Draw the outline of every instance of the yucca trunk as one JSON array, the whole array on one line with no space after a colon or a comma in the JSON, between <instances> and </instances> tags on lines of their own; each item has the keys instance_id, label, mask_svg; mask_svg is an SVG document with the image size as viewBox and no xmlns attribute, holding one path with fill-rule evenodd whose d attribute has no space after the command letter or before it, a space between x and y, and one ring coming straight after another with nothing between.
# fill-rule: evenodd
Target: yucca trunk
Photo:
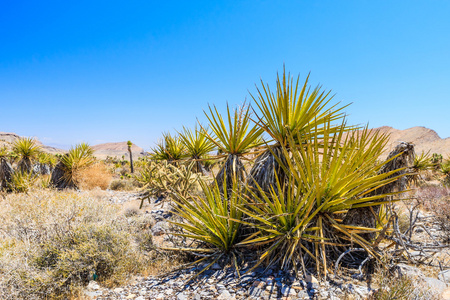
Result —
<instances>
[{"instance_id":1,"label":"yucca trunk","mask_svg":"<svg viewBox=\"0 0 450 300\"><path fill-rule=\"evenodd\" d=\"M247 180L249 186L255 190L258 184L261 190L269 194L272 188L277 189L277 178L282 186L286 183L287 177L284 169L280 166L279 161L285 162L286 160L283 154L281 146L273 146L261 154L256 160L251 170Z\"/></svg>"},{"instance_id":2,"label":"yucca trunk","mask_svg":"<svg viewBox=\"0 0 450 300\"><path fill-rule=\"evenodd\" d=\"M25 172L29 173L31 171L32 167L32 162L30 158L28 157L24 157L19 161L18 165L18 169L23 173Z\"/></svg>"},{"instance_id":3,"label":"yucca trunk","mask_svg":"<svg viewBox=\"0 0 450 300\"><path fill-rule=\"evenodd\" d=\"M241 160L239 155L233 154L229 154L224 164L219 172L216 177L217 184L221 190L223 187L224 181L226 181L227 190L230 190L233 186L233 181L241 182L245 181L246 177L246 173L245 168Z\"/></svg>"},{"instance_id":4,"label":"yucca trunk","mask_svg":"<svg viewBox=\"0 0 450 300\"><path fill-rule=\"evenodd\" d=\"M387 173L402 168L406 168L391 175L389 178L392 178L410 172L409 168L414 160L415 153L413 144L403 142L396 146L394 150L390 152L386 160L386 161L391 160L382 167L379 173ZM344 219L344 225L352 225L372 228L376 227L377 218L380 210L380 205L358 208L349 210ZM371 194L371 196L386 194L398 191L406 190L407 180L407 176L403 176L398 179L375 190ZM369 241L375 237L376 233L366 233L359 236ZM393 196L389 196L385 198L376 201L379 202L390 200L387 198ZM396 156L397 158L391 159Z\"/></svg>"},{"instance_id":5,"label":"yucca trunk","mask_svg":"<svg viewBox=\"0 0 450 300\"><path fill-rule=\"evenodd\" d=\"M134 169L133 160L131 148L129 146L128 152L129 150L130 161L130 165L131 173L134 173Z\"/></svg>"},{"instance_id":6,"label":"yucca trunk","mask_svg":"<svg viewBox=\"0 0 450 300\"><path fill-rule=\"evenodd\" d=\"M5 189L9 189L8 185L11 181L11 178L14 171L11 165L4 158L0 158L0 190Z\"/></svg>"}]
</instances>

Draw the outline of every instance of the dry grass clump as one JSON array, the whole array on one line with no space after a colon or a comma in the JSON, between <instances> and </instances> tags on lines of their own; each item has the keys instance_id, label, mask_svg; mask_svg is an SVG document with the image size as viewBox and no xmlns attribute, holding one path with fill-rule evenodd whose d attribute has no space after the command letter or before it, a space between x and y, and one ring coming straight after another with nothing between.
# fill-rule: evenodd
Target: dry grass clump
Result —
<instances>
[{"instance_id":1,"label":"dry grass clump","mask_svg":"<svg viewBox=\"0 0 450 300\"><path fill-rule=\"evenodd\" d=\"M426 186L421 188L416 191L416 196L419 201L421 201L425 209L433 213L436 222L442 232L442 236L445 241L450 241L450 188L440 185Z\"/></svg>"},{"instance_id":2,"label":"dry grass clump","mask_svg":"<svg viewBox=\"0 0 450 300\"><path fill-rule=\"evenodd\" d=\"M431 289L420 280L415 279L405 276L399 276L383 269L379 269L372 277L374 286L378 288L377 291L368 299L375 300L407 299L410 300L436 300L441 299L439 293Z\"/></svg>"},{"instance_id":3,"label":"dry grass clump","mask_svg":"<svg viewBox=\"0 0 450 300\"><path fill-rule=\"evenodd\" d=\"M124 282L130 274L143 271L149 263L149 256L144 254L153 247L149 228L139 215L128 218L119 213L120 207L107 202L95 200L87 194L81 195L75 192L36 191L31 194L8 194L2 202L0 220L0 293L3 299L39 299L43 298L66 299L68 295L76 293L79 287L96 277L101 284L111 286Z\"/></svg>"},{"instance_id":4,"label":"dry grass clump","mask_svg":"<svg viewBox=\"0 0 450 300\"><path fill-rule=\"evenodd\" d=\"M112 180L113 176L107 166L103 162L99 162L90 166L77 171L74 175L74 180L76 183L76 185L85 190L90 190L98 187L104 190L108 188Z\"/></svg>"}]
</instances>

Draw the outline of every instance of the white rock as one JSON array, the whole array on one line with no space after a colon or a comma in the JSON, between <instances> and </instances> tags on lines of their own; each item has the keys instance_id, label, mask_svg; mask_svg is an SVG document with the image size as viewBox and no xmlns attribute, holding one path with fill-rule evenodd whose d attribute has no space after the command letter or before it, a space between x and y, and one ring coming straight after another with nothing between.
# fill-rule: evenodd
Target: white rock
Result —
<instances>
[{"instance_id":1,"label":"white rock","mask_svg":"<svg viewBox=\"0 0 450 300\"><path fill-rule=\"evenodd\" d=\"M115 288L113 291L116 293L120 293L124 291L124 289L122 288Z\"/></svg>"},{"instance_id":2,"label":"white rock","mask_svg":"<svg viewBox=\"0 0 450 300\"><path fill-rule=\"evenodd\" d=\"M438 293L442 293L447 287L446 283L435 278L429 277L425 277L424 280L431 289L440 292Z\"/></svg>"},{"instance_id":3,"label":"white rock","mask_svg":"<svg viewBox=\"0 0 450 300\"><path fill-rule=\"evenodd\" d=\"M449 270L445 270L440 272L438 276L439 280L440 280L446 283L450 283L450 268Z\"/></svg>"},{"instance_id":4,"label":"white rock","mask_svg":"<svg viewBox=\"0 0 450 300\"><path fill-rule=\"evenodd\" d=\"M94 281L90 281L87 287L90 290L96 290L100 289L100 287L98 283Z\"/></svg>"},{"instance_id":5,"label":"white rock","mask_svg":"<svg viewBox=\"0 0 450 300\"><path fill-rule=\"evenodd\" d=\"M227 290L224 290L224 292L223 290L217 299L220 300L227 300L231 299L232 296L231 295Z\"/></svg>"}]
</instances>

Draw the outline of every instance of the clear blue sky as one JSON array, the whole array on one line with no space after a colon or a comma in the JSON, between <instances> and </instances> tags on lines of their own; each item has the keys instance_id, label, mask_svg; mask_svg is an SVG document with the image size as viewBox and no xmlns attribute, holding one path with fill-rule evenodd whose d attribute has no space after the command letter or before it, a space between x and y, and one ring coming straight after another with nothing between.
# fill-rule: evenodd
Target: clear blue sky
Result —
<instances>
[{"instance_id":1,"label":"clear blue sky","mask_svg":"<svg viewBox=\"0 0 450 300\"><path fill-rule=\"evenodd\" d=\"M227 100L230 105L241 104L261 79L274 86L277 72L285 68L303 78L310 72L312 85L320 84L336 93L335 100L353 104L348 109L350 123L369 123L371 127L386 125L401 129L417 126L425 126L437 131L442 138L450 137L450 1L361 1L43 1L4 1L0 5L0 131L13 132L26 136L35 136L47 144L65 147L83 141L92 144L130 140L149 150L163 131L180 129L182 125L193 126L197 118L205 122L203 111L209 103L225 109Z\"/></svg>"}]
</instances>

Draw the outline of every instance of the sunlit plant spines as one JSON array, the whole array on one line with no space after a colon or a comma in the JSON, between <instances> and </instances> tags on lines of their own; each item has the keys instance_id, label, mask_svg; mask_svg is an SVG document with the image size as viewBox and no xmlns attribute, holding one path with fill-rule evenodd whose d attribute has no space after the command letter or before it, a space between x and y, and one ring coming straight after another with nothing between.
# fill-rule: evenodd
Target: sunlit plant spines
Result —
<instances>
[{"instance_id":1,"label":"sunlit plant spines","mask_svg":"<svg viewBox=\"0 0 450 300\"><path fill-rule=\"evenodd\" d=\"M297 132L301 134L296 136L301 139L304 133L317 135L321 135L323 129L322 125L329 121L333 122L343 118L345 115L342 111L347 106L338 107L339 103L327 108L333 98L329 92L321 91L321 86L318 86L311 91L308 85L309 75L307 77L303 85L299 87L300 79L298 75L295 85L292 77L283 70L282 80L277 73L276 90L275 94L271 91L268 85L261 80L261 89L257 87L257 97L251 95L258 108L261 115L257 113L258 123L277 143L282 144L287 143L287 134Z\"/></svg>"},{"instance_id":2,"label":"sunlit plant spines","mask_svg":"<svg viewBox=\"0 0 450 300\"><path fill-rule=\"evenodd\" d=\"M36 159L42 148L37 144L36 140L32 138L27 138L25 137L17 139L13 144L12 147L13 152L18 156L19 160L18 164L21 171L24 172L29 172L31 169L32 160Z\"/></svg>"},{"instance_id":3,"label":"sunlit plant spines","mask_svg":"<svg viewBox=\"0 0 450 300\"><path fill-rule=\"evenodd\" d=\"M227 103L227 118L225 121L215 106L209 106L209 114L204 112L209 121L209 125L214 135L208 134L205 129L204 131L207 137L224 153L236 155L240 155L259 145L260 140L263 130L254 124L252 122L250 118L250 107L244 104L240 109L235 108L232 114Z\"/></svg>"},{"instance_id":4,"label":"sunlit plant spines","mask_svg":"<svg viewBox=\"0 0 450 300\"><path fill-rule=\"evenodd\" d=\"M187 154L190 158L195 159L200 159L204 157L209 153L215 149L216 147L215 143L210 140L207 136L207 131L199 130L196 125L193 130L190 129L183 126L182 132L179 132L179 137L181 142L186 149Z\"/></svg>"},{"instance_id":5,"label":"sunlit plant spines","mask_svg":"<svg viewBox=\"0 0 450 300\"><path fill-rule=\"evenodd\" d=\"M153 153L152 157L157 160L167 160L173 162L178 161L186 157L186 149L181 141L180 136L173 136L169 133L163 133L163 138L159 140L154 148L152 149L154 153Z\"/></svg>"}]
</instances>

